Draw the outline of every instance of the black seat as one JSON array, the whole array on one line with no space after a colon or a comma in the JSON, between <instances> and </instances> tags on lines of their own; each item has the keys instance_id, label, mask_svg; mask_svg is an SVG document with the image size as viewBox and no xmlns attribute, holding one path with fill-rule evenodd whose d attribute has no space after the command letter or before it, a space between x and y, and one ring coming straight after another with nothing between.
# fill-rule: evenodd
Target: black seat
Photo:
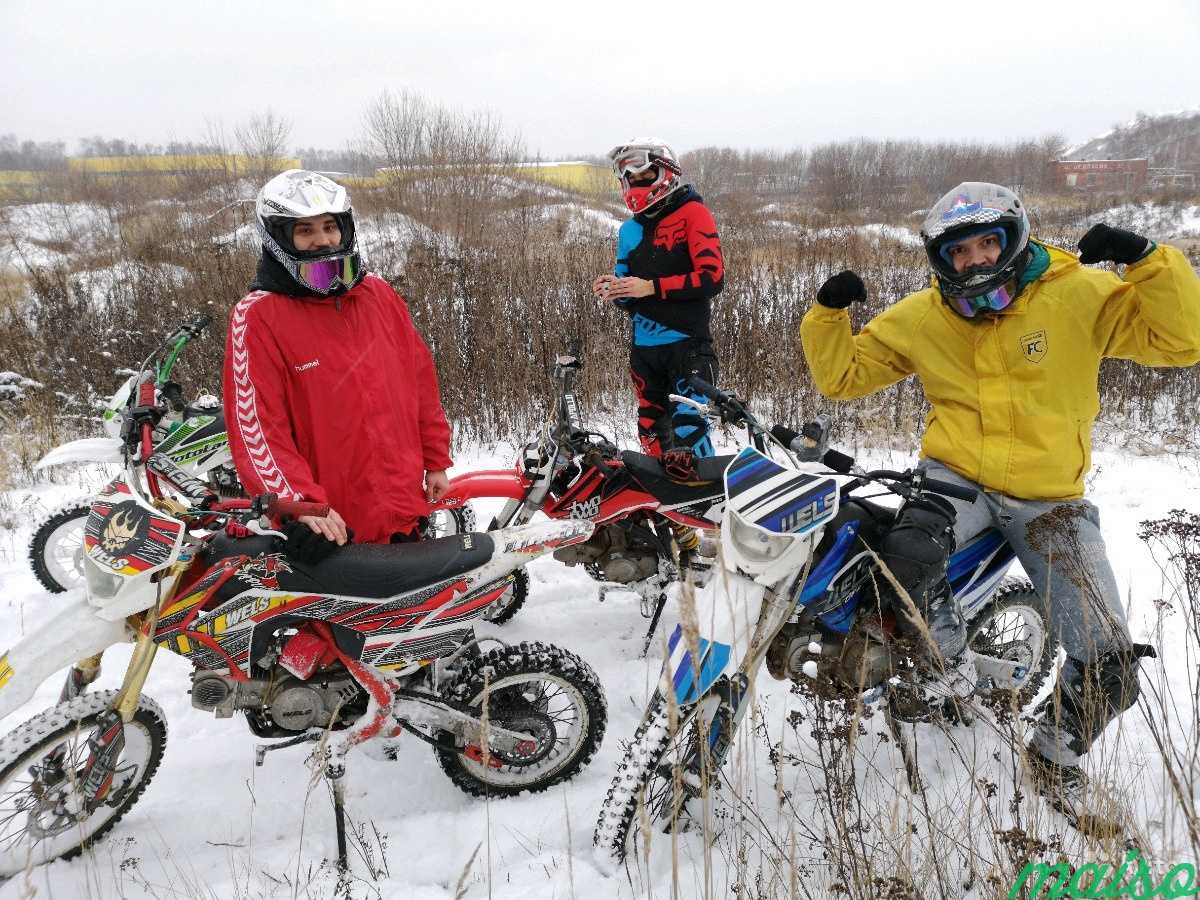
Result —
<instances>
[{"instance_id":1,"label":"black seat","mask_svg":"<svg viewBox=\"0 0 1200 900\"><path fill-rule=\"evenodd\" d=\"M492 537L483 533L467 533L433 540L397 545L355 544L343 548L315 566L295 565L296 570L306 573L321 586L323 592L376 599L389 597L459 575L481 566L491 558L494 545Z\"/></svg>"},{"instance_id":2,"label":"black seat","mask_svg":"<svg viewBox=\"0 0 1200 900\"><path fill-rule=\"evenodd\" d=\"M657 458L631 451L622 451L621 460L630 476L661 502L669 504L684 503L724 493L723 472L735 456L722 456L697 459L696 464L698 480L694 482L680 482L670 478L665 472Z\"/></svg>"},{"instance_id":3,"label":"black seat","mask_svg":"<svg viewBox=\"0 0 1200 900\"><path fill-rule=\"evenodd\" d=\"M382 599L436 583L479 567L491 558L494 545L492 537L482 533L469 533L428 541L395 545L353 544L342 547L320 563L310 565L284 557L290 570L276 572L279 590L342 595L372 599ZM232 538L222 533L214 537L208 550L210 564L222 558L242 554L253 557L280 551L276 539L269 537ZM217 594L222 601L246 589L246 579L235 576ZM253 572L252 563L245 567Z\"/></svg>"},{"instance_id":4,"label":"black seat","mask_svg":"<svg viewBox=\"0 0 1200 900\"><path fill-rule=\"evenodd\" d=\"M671 480L664 470L658 458L632 451L623 451L621 455L622 461L634 476L639 478L644 475L649 478ZM698 458L696 462L697 482L710 482L722 480L726 468L736 457L732 455Z\"/></svg>"}]
</instances>

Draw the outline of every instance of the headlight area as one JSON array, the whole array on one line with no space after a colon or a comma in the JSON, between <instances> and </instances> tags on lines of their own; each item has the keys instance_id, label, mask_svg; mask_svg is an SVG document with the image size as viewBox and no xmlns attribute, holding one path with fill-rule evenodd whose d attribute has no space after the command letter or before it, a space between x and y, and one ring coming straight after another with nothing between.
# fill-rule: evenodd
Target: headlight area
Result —
<instances>
[{"instance_id":1,"label":"headlight area","mask_svg":"<svg viewBox=\"0 0 1200 900\"><path fill-rule=\"evenodd\" d=\"M115 596L122 583L122 577L103 568L85 553L83 557L84 569L88 593L92 597L102 599L109 599Z\"/></svg>"},{"instance_id":2,"label":"headlight area","mask_svg":"<svg viewBox=\"0 0 1200 900\"><path fill-rule=\"evenodd\" d=\"M788 534L773 534L744 522L738 514L735 513L727 519L727 525L730 529L730 544L735 554L738 566L748 571L759 572L767 565L789 549L796 539L796 535Z\"/></svg>"}]
</instances>

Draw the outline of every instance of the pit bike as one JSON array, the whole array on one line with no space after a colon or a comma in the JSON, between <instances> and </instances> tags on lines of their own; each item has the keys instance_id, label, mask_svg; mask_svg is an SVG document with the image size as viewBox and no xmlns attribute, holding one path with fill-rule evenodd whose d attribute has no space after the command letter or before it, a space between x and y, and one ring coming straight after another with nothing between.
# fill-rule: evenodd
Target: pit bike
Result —
<instances>
[{"instance_id":1,"label":"pit bike","mask_svg":"<svg viewBox=\"0 0 1200 900\"><path fill-rule=\"evenodd\" d=\"M541 433L526 444L512 469L470 472L452 479L446 496L433 506L442 509L467 509L471 499L500 498L506 502L488 527L500 528L527 523L539 512L553 520L593 521L597 528L589 541L556 551L554 557L570 566L582 565L592 578L602 583L600 601L612 590L627 590L640 594L642 614L650 620L643 648L649 648L672 583L681 581L681 564L672 548L672 525L713 530L720 522L725 496L721 475L734 456L721 456L697 459L695 478L686 482L670 478L657 458L631 451L622 451L603 435L587 429L581 420L574 384L582 367L580 342L572 341L566 352L557 356L551 375L557 394L553 415ZM528 582L519 581L507 607L491 620L501 623L515 615L527 597Z\"/></svg>"},{"instance_id":2,"label":"pit bike","mask_svg":"<svg viewBox=\"0 0 1200 900\"><path fill-rule=\"evenodd\" d=\"M268 752L308 742L332 787L341 868L347 866L342 783L349 750L368 741L408 739L426 742L453 783L470 794L501 796L542 790L572 777L593 757L606 727L606 703L596 674L579 656L548 644L500 645L483 653L473 623L511 584L513 573L541 554L588 539L593 528L588 522L553 522L396 546L348 545L314 566L288 559L272 520L280 516L325 515L327 506L275 498L221 499L153 445L153 426L162 416L152 370L139 380L133 404L125 410L125 469L93 499L83 535L86 588L0 658L0 717L14 712L55 672L71 664L58 704L0 737L0 876L81 852L111 830L142 795L160 764L168 735L163 710L142 691L159 647L192 662L191 705L222 718L240 714L255 737L277 740L258 746L258 765ZM105 648L128 640L135 645L119 691L91 692Z\"/></svg>"},{"instance_id":3,"label":"pit bike","mask_svg":"<svg viewBox=\"0 0 1200 900\"><path fill-rule=\"evenodd\" d=\"M200 338L211 323L211 317L203 315L179 325L142 363L138 372L153 370L157 401L167 410L152 434L156 452L164 453L190 476L204 480L220 497L231 498L243 495L231 457L222 407L217 397L204 392L191 401L185 400L181 386L170 378L181 352L194 340ZM91 508L91 497L79 497L55 507L40 520L31 537L27 555L36 577L47 591L57 594L83 585L83 529ZM101 416L106 437L77 439L50 450L36 465L37 469L69 463L121 463L123 459L122 414L131 404L137 376L132 374L113 395ZM424 529L424 537L436 538L475 530L470 508L447 510L431 517ZM489 615L505 606L503 596Z\"/></svg>"},{"instance_id":4,"label":"pit bike","mask_svg":"<svg viewBox=\"0 0 1200 900\"><path fill-rule=\"evenodd\" d=\"M883 582L879 558L862 538L885 531L897 512L853 493L867 486L881 486L911 504L933 493L971 501L975 491L926 477L922 471L855 471L853 459L831 450L823 455L823 464L780 465L763 451L787 448L796 432L776 425L769 433L738 400L700 382L694 385L726 419L742 419L760 440L740 452L724 473L727 502L721 528L722 570L695 599L700 633L687 637L682 623L670 634L661 677L606 795L593 836L598 862L609 868L640 856L645 822L655 833L684 829L703 814L703 799L720 781L721 768L751 701L755 680L764 661L773 676L801 681L819 698L859 698L863 704L887 704L898 685L919 683L909 643L898 638L894 617L881 607L873 585ZM949 558L948 581L965 617L983 699L1028 705L1051 672L1056 656L1042 604L1029 582L1004 577L1015 556L999 533L989 528L963 545Z\"/></svg>"}]
</instances>

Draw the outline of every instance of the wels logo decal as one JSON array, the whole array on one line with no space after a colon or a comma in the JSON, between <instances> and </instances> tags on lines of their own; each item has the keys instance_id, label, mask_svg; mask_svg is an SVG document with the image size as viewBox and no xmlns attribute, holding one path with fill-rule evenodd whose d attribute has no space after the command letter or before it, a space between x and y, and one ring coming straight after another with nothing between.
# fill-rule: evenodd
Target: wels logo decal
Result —
<instances>
[{"instance_id":1,"label":"wels logo decal","mask_svg":"<svg viewBox=\"0 0 1200 900\"><path fill-rule=\"evenodd\" d=\"M1021 352L1028 361L1038 363L1046 356L1048 345L1046 333L1044 329L1021 336L1020 340Z\"/></svg>"},{"instance_id":2,"label":"wels logo decal","mask_svg":"<svg viewBox=\"0 0 1200 900\"><path fill-rule=\"evenodd\" d=\"M255 616L283 605L295 598L290 596L262 597L253 598L241 606L216 618L212 626L212 634L216 636L235 629ZM196 630L203 631L206 629L202 626Z\"/></svg>"},{"instance_id":3,"label":"wels logo decal","mask_svg":"<svg viewBox=\"0 0 1200 900\"><path fill-rule=\"evenodd\" d=\"M599 513L600 503L600 497L596 496L586 501L579 501L572 503L569 509L569 515L570 519L584 520L592 518Z\"/></svg>"},{"instance_id":4,"label":"wels logo decal","mask_svg":"<svg viewBox=\"0 0 1200 900\"><path fill-rule=\"evenodd\" d=\"M256 588L267 590L279 590L278 576L282 573L289 573L294 571L282 554L272 554L250 561L237 572L238 579L246 582Z\"/></svg>"}]
</instances>

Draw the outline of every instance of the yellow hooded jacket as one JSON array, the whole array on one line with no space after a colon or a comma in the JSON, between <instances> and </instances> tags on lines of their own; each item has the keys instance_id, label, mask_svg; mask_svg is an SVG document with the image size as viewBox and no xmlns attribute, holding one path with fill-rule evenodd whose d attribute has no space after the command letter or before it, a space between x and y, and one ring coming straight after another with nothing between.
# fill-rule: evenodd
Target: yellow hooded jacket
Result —
<instances>
[{"instance_id":1,"label":"yellow hooded jacket","mask_svg":"<svg viewBox=\"0 0 1200 900\"><path fill-rule=\"evenodd\" d=\"M1043 244L1051 257L1048 269L1024 289L1015 302L997 314L966 320L946 306L936 286L909 295L873 319L855 336L847 312L814 304L801 323L801 339L814 382L823 395L840 401L865 396L916 373L931 405L922 445L922 457L933 458L986 489L1024 499L1054 500L1080 498L1090 463L1092 425L1099 410L1098 371L1103 357L1124 358L1149 366L1189 366L1200 362L1200 280L1180 251L1163 245L1126 269L1123 280L1108 271L1084 268L1071 253Z\"/></svg>"}]
</instances>

